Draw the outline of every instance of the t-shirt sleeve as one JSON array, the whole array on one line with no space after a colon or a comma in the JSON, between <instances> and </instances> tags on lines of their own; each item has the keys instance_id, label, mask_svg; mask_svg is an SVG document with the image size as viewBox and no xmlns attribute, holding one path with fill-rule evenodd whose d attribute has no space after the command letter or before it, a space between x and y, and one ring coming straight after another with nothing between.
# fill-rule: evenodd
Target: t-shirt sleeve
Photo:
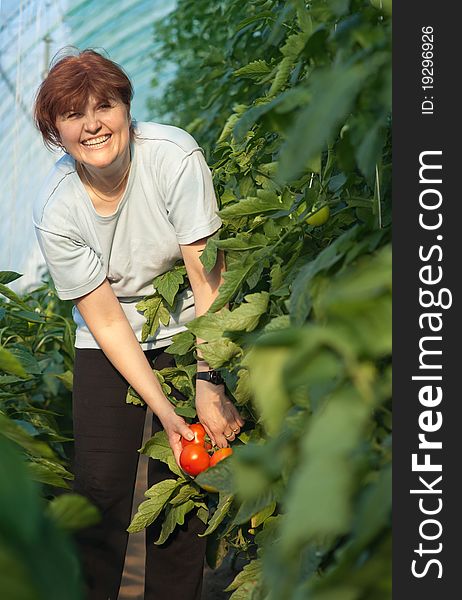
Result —
<instances>
[{"instance_id":1,"label":"t-shirt sleeve","mask_svg":"<svg viewBox=\"0 0 462 600\"><path fill-rule=\"evenodd\" d=\"M213 185L211 172L200 148L198 148L184 156L176 173L166 192L166 206L169 220L175 230L179 244L188 244L212 234L219 229L222 223L221 218L216 214L219 209Z\"/></svg>"},{"instance_id":2,"label":"t-shirt sleeve","mask_svg":"<svg viewBox=\"0 0 462 600\"><path fill-rule=\"evenodd\" d=\"M35 226L35 230L39 245L54 283L58 297L63 300L78 298L92 291L102 283L106 277L105 270L101 261L93 249L83 243L68 236L46 230Z\"/></svg>"}]
</instances>

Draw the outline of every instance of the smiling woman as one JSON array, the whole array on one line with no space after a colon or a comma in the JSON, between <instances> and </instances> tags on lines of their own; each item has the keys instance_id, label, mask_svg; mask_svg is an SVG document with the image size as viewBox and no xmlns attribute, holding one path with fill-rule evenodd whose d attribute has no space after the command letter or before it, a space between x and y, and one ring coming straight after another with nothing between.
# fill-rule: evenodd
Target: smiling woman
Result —
<instances>
[{"instance_id":1,"label":"smiling woman","mask_svg":"<svg viewBox=\"0 0 462 600\"><path fill-rule=\"evenodd\" d=\"M207 273L199 259L208 239L221 225L211 174L197 140L180 128L156 123L134 123L129 113L133 91L128 77L118 65L90 49L76 55L62 57L52 68L38 91L34 115L46 145L63 149L65 154L54 166L37 195L33 218L37 237L60 299L74 301L73 314L77 326L73 396L74 458L74 490L89 497L101 510L102 522L76 535L89 600L117 598L123 569L135 480L147 404L154 412L153 433L164 428L178 465L182 437L189 439L194 435L164 394L153 369L174 366L173 357L165 352L175 334L186 330L186 323L207 311L217 296L225 264L223 253L218 254L215 267ZM154 545L157 530L147 527L145 599L200 600L206 539L196 535L204 530L204 523L192 512L167 545ZM224 448L238 434L243 421L222 386L210 378L196 381L196 407L198 417L213 442ZM179 259L184 261L190 285L180 296L167 324L163 323L147 341L141 341L145 317L136 308L138 301L153 291L152 279L170 270ZM148 477L150 487L172 475L158 460L150 460ZM129 384L146 403L142 408L125 402ZM197 371L209 370L205 361L199 361Z\"/></svg>"}]
</instances>

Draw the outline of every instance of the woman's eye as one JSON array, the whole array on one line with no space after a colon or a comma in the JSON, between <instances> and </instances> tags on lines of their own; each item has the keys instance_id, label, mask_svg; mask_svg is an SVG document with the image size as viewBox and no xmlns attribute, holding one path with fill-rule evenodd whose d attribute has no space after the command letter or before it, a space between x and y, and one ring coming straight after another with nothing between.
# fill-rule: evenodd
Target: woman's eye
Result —
<instances>
[{"instance_id":1,"label":"woman's eye","mask_svg":"<svg viewBox=\"0 0 462 600\"><path fill-rule=\"evenodd\" d=\"M81 114L77 112L67 112L69 113L65 113L64 116L67 119L71 119L79 116Z\"/></svg>"}]
</instances>

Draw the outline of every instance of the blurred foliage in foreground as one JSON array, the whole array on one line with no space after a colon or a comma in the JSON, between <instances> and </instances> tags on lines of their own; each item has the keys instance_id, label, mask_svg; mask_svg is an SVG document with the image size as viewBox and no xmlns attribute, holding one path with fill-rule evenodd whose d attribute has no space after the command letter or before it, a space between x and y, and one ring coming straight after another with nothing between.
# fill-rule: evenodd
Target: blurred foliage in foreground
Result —
<instances>
[{"instance_id":1,"label":"blurred foliage in foreground","mask_svg":"<svg viewBox=\"0 0 462 600\"><path fill-rule=\"evenodd\" d=\"M164 540L191 509L208 521L209 563L218 565L230 547L247 555L250 561L231 586L233 600L251 599L379 600L391 597L390 557L391 361L390 136L391 3L361 0L225 1L179 1L176 10L155 27L155 38L162 46L155 58L155 71L172 61L179 65L161 104L152 102L154 118L186 128L207 151L225 225L209 241L201 259L207 270L213 268L218 250L226 250L227 270L219 296L207 314L190 323L187 332L179 334L168 351L175 355L177 367L157 373L167 394L172 384L190 398L176 408L181 415L194 417L193 387L195 335L207 341L200 348L211 366L221 370L230 394L247 418L247 427L236 444L234 456L192 480L176 471L161 497L152 488L130 527L135 531L162 517ZM177 267L154 282L157 291L148 301L167 311L183 282ZM160 435L144 448L145 454L172 462ZM321 226L309 225L305 219L325 205L330 216ZM203 485L213 485L220 494L209 494L205 511Z\"/></svg>"},{"instance_id":2,"label":"blurred foliage in foreground","mask_svg":"<svg viewBox=\"0 0 462 600\"><path fill-rule=\"evenodd\" d=\"M73 549L66 534L97 521L100 517L96 508L80 495L72 493L70 483L74 477L69 468L71 450L65 451L65 445L72 442L71 406L72 372L74 352L72 323L68 303L61 303L48 280L39 288L20 297L7 286L21 275L10 271L1 271L0 276L0 436L0 587L1 597L10 600L80 600L82 596L78 566Z\"/></svg>"}]
</instances>

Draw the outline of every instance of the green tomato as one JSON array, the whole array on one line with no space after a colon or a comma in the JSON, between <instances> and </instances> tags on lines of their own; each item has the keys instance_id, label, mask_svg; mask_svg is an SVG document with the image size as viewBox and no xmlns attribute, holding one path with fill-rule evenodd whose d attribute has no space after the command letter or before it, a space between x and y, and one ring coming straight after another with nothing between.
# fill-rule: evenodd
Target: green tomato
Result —
<instances>
[{"instance_id":1,"label":"green tomato","mask_svg":"<svg viewBox=\"0 0 462 600\"><path fill-rule=\"evenodd\" d=\"M330 210L328 204L314 210L305 220L306 223L312 226L317 227L325 224L329 218L330 214Z\"/></svg>"}]
</instances>

